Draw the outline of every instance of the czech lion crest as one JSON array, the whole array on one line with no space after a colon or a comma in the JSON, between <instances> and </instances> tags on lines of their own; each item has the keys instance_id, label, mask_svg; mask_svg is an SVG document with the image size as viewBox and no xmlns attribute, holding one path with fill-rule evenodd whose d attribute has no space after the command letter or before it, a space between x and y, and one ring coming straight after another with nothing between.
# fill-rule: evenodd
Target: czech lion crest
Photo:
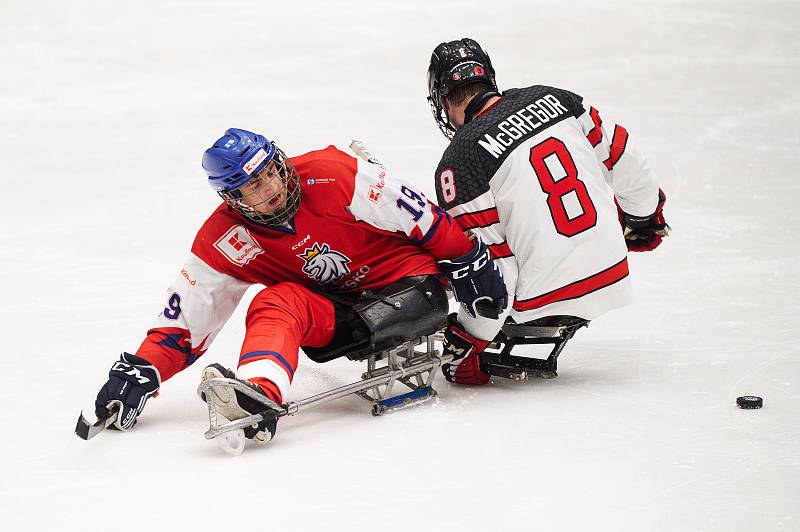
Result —
<instances>
[{"instance_id":1,"label":"czech lion crest","mask_svg":"<svg viewBox=\"0 0 800 532\"><path fill-rule=\"evenodd\" d=\"M306 248L302 254L296 255L304 261L303 272L320 284L332 283L350 273L349 267L350 259L343 254L331 249L325 242L320 246L316 241L311 248Z\"/></svg>"}]
</instances>

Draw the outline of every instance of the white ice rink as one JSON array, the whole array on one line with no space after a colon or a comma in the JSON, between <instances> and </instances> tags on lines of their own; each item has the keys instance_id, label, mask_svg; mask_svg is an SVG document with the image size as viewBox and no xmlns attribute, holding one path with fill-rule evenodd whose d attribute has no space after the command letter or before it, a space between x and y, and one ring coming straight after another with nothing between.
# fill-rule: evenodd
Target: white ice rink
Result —
<instances>
[{"instance_id":1,"label":"white ice rink","mask_svg":"<svg viewBox=\"0 0 800 532\"><path fill-rule=\"evenodd\" d=\"M800 2L763 0L627 1L304 1L282 2L1 0L0 5L0 262L2 345L0 389L0 530L97 531L225 530L302 531L800 531L800 343L797 324L800 258ZM560 376L552 381L497 381L482 389L452 387L440 381L437 401L374 419L365 401L354 397L281 421L276 441L232 459L201 437L208 424L205 406L195 395L201 368L214 360L235 366L244 327L241 306L203 359L162 386L162 395L149 403L138 426L128 434L105 433L86 443L72 434L78 412L88 410L118 353L135 350L162 303L163 291L177 274L197 228L218 202L199 165L203 150L229 126L260 130L291 155L360 137L391 170L433 194L433 171L446 144L428 112L425 73L433 46L465 35L478 39L492 56L501 89L540 83L571 89L626 126L647 154L668 196L666 212L674 233L655 253L630 256L636 304L600 318L576 336L560 359ZM363 367L345 360L318 366L302 358L290 400L358 379ZM734 406L737 395L763 395L765 408L746 412Z\"/></svg>"}]
</instances>

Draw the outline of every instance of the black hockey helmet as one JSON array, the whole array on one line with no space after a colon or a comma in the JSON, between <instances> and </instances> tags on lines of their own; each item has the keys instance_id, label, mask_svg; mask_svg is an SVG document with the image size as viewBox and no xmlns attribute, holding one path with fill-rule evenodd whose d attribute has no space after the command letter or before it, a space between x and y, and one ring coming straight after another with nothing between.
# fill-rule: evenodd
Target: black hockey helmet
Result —
<instances>
[{"instance_id":1,"label":"black hockey helmet","mask_svg":"<svg viewBox=\"0 0 800 532\"><path fill-rule=\"evenodd\" d=\"M478 82L485 82L493 88L493 94L498 92L495 77L495 73L488 55L475 40L467 38L439 44L433 51L428 71L428 77L429 101L432 113L439 127L447 138L452 138L455 132L455 128L451 123L444 108L444 100L451 91L459 87Z\"/></svg>"}]
</instances>

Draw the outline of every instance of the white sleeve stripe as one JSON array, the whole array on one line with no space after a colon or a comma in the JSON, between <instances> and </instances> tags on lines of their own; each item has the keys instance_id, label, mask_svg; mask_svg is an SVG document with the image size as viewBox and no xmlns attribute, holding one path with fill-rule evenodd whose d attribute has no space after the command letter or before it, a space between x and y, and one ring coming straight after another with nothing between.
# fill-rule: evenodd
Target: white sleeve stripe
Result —
<instances>
[{"instance_id":1,"label":"white sleeve stripe","mask_svg":"<svg viewBox=\"0 0 800 532\"><path fill-rule=\"evenodd\" d=\"M448 213L455 218L462 215L472 213L489 210L496 207L496 206L493 194L491 190L487 190L486 192L471 200L448 209Z\"/></svg>"}]
</instances>

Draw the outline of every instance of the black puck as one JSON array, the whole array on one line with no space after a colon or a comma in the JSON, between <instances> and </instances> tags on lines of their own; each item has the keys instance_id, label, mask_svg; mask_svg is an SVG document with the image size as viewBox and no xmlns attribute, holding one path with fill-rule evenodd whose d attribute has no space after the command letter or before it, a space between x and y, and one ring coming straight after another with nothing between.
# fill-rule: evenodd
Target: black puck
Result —
<instances>
[{"instance_id":1,"label":"black puck","mask_svg":"<svg viewBox=\"0 0 800 532\"><path fill-rule=\"evenodd\" d=\"M763 404L763 398L756 396L742 396L737 398L736 402L739 408L746 409L757 409L762 408Z\"/></svg>"}]
</instances>

